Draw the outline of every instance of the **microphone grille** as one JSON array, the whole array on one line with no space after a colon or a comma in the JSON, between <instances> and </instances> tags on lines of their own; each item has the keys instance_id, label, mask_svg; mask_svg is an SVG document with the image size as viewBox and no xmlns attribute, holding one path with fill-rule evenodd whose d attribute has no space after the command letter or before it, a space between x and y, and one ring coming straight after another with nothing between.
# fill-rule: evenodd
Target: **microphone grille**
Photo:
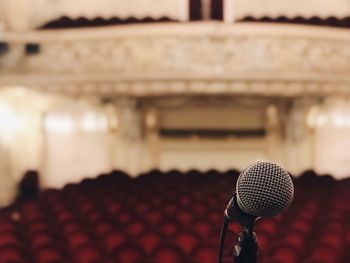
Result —
<instances>
[{"instance_id":1,"label":"microphone grille","mask_svg":"<svg viewBox=\"0 0 350 263\"><path fill-rule=\"evenodd\" d=\"M294 188L292 180L289 174L277 164L270 162L258 162L251 165L241 173L238 179L236 187L237 199L238 204L243 211L257 217L264 217L273 216L283 212L290 206L294 195Z\"/></svg>"}]
</instances>

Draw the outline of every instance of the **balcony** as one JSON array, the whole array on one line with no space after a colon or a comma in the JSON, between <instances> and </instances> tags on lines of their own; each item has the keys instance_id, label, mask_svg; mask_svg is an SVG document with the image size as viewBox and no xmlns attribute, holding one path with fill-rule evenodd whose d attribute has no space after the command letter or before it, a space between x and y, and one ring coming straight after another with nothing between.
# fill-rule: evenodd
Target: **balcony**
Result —
<instances>
[{"instance_id":1,"label":"balcony","mask_svg":"<svg viewBox=\"0 0 350 263\"><path fill-rule=\"evenodd\" d=\"M7 32L3 34L3 40L8 46L1 56L0 63L0 85L24 85L40 91L102 95L121 94L139 96L194 94L238 94L282 96L296 96L308 94L350 93L350 35L346 29L336 29L307 26L254 23L245 23L227 24L219 22L199 22L197 23L166 23L139 25L111 26L102 28L30 31L25 33Z\"/></svg>"},{"instance_id":2,"label":"balcony","mask_svg":"<svg viewBox=\"0 0 350 263\"><path fill-rule=\"evenodd\" d=\"M101 0L97 2L93 0L57 0L53 1L39 0L1 0L0 5L0 28L11 31L26 31L41 28L48 28L75 27L91 25L114 24L129 22L162 21L172 21L183 22L197 20L222 20L229 23L236 21L267 20L287 21L292 23L297 22L345 27L349 27L350 11L350 2L346 0L311 0L305 1L301 4L294 0L208 0L128 0L127 4L122 0Z\"/></svg>"}]
</instances>

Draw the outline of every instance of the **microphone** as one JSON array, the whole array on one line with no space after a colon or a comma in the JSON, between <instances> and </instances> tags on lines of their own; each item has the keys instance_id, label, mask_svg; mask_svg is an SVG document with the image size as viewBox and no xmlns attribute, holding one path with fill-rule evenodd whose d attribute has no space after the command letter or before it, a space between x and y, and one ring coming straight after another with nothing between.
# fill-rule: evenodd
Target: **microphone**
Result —
<instances>
[{"instance_id":1,"label":"microphone","mask_svg":"<svg viewBox=\"0 0 350 263\"><path fill-rule=\"evenodd\" d=\"M236 263L245 262L243 263L256 262L257 252L257 245L256 236L253 230L255 221L259 218L264 217L270 217L281 213L288 209L294 197L294 189L293 182L289 174L281 167L273 162L259 161L249 166L239 175L236 186L236 192L234 193L225 210L224 224L222 230L219 246L219 263L222 259L224 238L229 223L235 220L241 225L242 231L239 236L238 241L234 248L234 257Z\"/></svg>"},{"instance_id":2,"label":"microphone","mask_svg":"<svg viewBox=\"0 0 350 263\"><path fill-rule=\"evenodd\" d=\"M283 168L276 164L271 162L264 162L260 161L251 165L247 168L239 175L236 186L236 204L231 200L225 211L225 215L230 219L234 219L237 209L246 214L257 218L262 217L269 217L274 216L283 212L289 207L293 199L294 193L294 188L292 180L289 174Z\"/></svg>"}]
</instances>

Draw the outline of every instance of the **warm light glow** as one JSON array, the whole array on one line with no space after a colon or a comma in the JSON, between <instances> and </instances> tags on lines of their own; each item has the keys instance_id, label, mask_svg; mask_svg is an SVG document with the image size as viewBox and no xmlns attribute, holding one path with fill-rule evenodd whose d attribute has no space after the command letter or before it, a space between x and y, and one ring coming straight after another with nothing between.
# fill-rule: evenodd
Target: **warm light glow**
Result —
<instances>
[{"instance_id":1,"label":"warm light glow","mask_svg":"<svg viewBox=\"0 0 350 263\"><path fill-rule=\"evenodd\" d=\"M306 121L308 126L308 127L313 128L317 126L318 124L318 119L321 115L320 116L319 108L316 106L312 106L309 110Z\"/></svg>"},{"instance_id":2,"label":"warm light glow","mask_svg":"<svg viewBox=\"0 0 350 263\"><path fill-rule=\"evenodd\" d=\"M327 126L341 129L342 128L350 128L350 115L348 110L347 107L338 107L338 108L330 111L326 111L320 112L317 110L310 110L307 121L309 126L312 127L323 127Z\"/></svg>"},{"instance_id":3,"label":"warm light glow","mask_svg":"<svg viewBox=\"0 0 350 263\"><path fill-rule=\"evenodd\" d=\"M342 128L346 127L347 123L348 116L344 116L340 114L335 114L337 115L333 116L333 125L338 128Z\"/></svg>"},{"instance_id":4,"label":"warm light glow","mask_svg":"<svg viewBox=\"0 0 350 263\"><path fill-rule=\"evenodd\" d=\"M147 112L146 116L146 120L145 120L147 128L152 129L156 127L157 125L157 114L155 110L151 110Z\"/></svg>"},{"instance_id":5,"label":"warm light glow","mask_svg":"<svg viewBox=\"0 0 350 263\"><path fill-rule=\"evenodd\" d=\"M117 130L119 127L119 118L117 110L112 106L108 106L107 108L106 106L106 111L108 122L108 124L109 128L112 132Z\"/></svg>"},{"instance_id":6,"label":"warm light glow","mask_svg":"<svg viewBox=\"0 0 350 263\"><path fill-rule=\"evenodd\" d=\"M315 125L319 127L321 126L325 126L327 123L327 116L324 114L320 114L320 115L316 117L315 121Z\"/></svg>"},{"instance_id":7,"label":"warm light glow","mask_svg":"<svg viewBox=\"0 0 350 263\"><path fill-rule=\"evenodd\" d=\"M110 130L115 131L118 129L119 125L119 120L117 116L113 116L115 117L109 118L109 124Z\"/></svg>"},{"instance_id":8,"label":"warm light glow","mask_svg":"<svg viewBox=\"0 0 350 263\"><path fill-rule=\"evenodd\" d=\"M279 123L278 109L277 108L275 105L269 105L266 112L267 112L268 125L271 127L277 127Z\"/></svg>"},{"instance_id":9,"label":"warm light glow","mask_svg":"<svg viewBox=\"0 0 350 263\"><path fill-rule=\"evenodd\" d=\"M9 136L13 135L13 134L24 126L23 119L21 119L19 115L16 114L12 108L8 105L4 104L0 104L0 133L6 135L4 136Z\"/></svg>"},{"instance_id":10,"label":"warm light glow","mask_svg":"<svg viewBox=\"0 0 350 263\"><path fill-rule=\"evenodd\" d=\"M91 132L96 131L107 130L107 121L106 117L94 112L87 112L82 118L81 122L81 126L84 131Z\"/></svg>"},{"instance_id":11,"label":"warm light glow","mask_svg":"<svg viewBox=\"0 0 350 263\"><path fill-rule=\"evenodd\" d=\"M73 131L75 127L74 126L74 122L72 118L72 117L61 115L49 115L45 118L44 122L44 126L46 130L53 132L65 133L69 133Z\"/></svg>"}]
</instances>

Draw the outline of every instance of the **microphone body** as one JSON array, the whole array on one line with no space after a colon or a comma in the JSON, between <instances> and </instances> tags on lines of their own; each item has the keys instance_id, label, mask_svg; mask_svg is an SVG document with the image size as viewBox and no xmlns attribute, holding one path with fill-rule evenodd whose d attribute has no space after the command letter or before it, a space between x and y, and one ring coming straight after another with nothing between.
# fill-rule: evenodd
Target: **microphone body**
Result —
<instances>
[{"instance_id":1,"label":"microphone body","mask_svg":"<svg viewBox=\"0 0 350 263\"><path fill-rule=\"evenodd\" d=\"M224 213L226 218L230 221L234 221L235 220L243 227L248 228L252 225L253 225L257 217L248 214L243 211L240 208L237 202L237 195L235 192L228 204L226 209Z\"/></svg>"},{"instance_id":2,"label":"microphone body","mask_svg":"<svg viewBox=\"0 0 350 263\"><path fill-rule=\"evenodd\" d=\"M238 237L238 241L234 248L234 257L236 263L255 263L258 251L258 247L254 231L254 225L256 220L262 217L270 217L284 212L291 204L294 194L294 188L292 180L289 174L282 168L276 164L271 162L258 162L251 165L239 175L236 186L236 191L231 198L224 212L224 225L220 241L220 245L219 262L221 262L222 249L222 245L224 241L225 233L228 224L233 221L237 221L241 226L242 230Z\"/></svg>"},{"instance_id":3,"label":"microphone body","mask_svg":"<svg viewBox=\"0 0 350 263\"><path fill-rule=\"evenodd\" d=\"M257 258L258 250L258 246L255 234L253 230L255 221L256 221L257 217L248 214L241 210L237 202L237 195L238 194L234 193L225 211L225 216L226 220L231 221L237 221L241 225L242 229L239 235L237 243L234 247L233 254L236 263L255 263Z\"/></svg>"}]
</instances>

